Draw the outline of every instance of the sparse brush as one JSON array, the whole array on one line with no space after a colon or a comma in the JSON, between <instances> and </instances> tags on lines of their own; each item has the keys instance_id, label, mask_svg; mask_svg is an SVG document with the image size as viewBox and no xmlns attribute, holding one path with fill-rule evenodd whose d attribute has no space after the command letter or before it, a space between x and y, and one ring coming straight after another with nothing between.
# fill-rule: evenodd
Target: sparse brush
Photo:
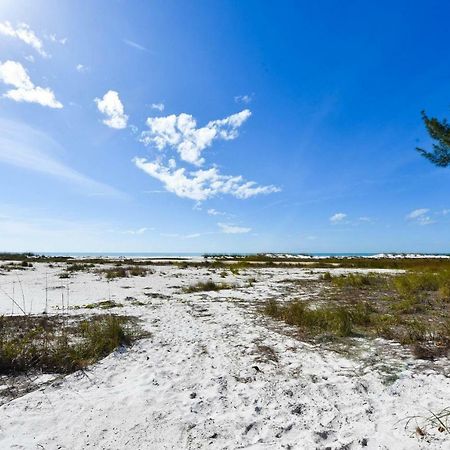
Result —
<instances>
[{"instance_id":1,"label":"sparse brush","mask_svg":"<svg viewBox=\"0 0 450 450\"><path fill-rule=\"evenodd\" d=\"M82 264L78 263L75 263L68 265L66 269L67 272L73 272L88 271L93 268L95 267L95 265L91 263Z\"/></svg>"},{"instance_id":2,"label":"sparse brush","mask_svg":"<svg viewBox=\"0 0 450 450\"><path fill-rule=\"evenodd\" d=\"M332 281L333 278L330 272L324 272L320 277L321 280L326 281Z\"/></svg>"},{"instance_id":3,"label":"sparse brush","mask_svg":"<svg viewBox=\"0 0 450 450\"><path fill-rule=\"evenodd\" d=\"M402 275L396 276L394 279L394 285L398 293L402 295L415 294L420 292L429 291L438 291L440 284L440 279L439 275L432 273L410 273Z\"/></svg>"},{"instance_id":4,"label":"sparse brush","mask_svg":"<svg viewBox=\"0 0 450 450\"><path fill-rule=\"evenodd\" d=\"M447 407L438 412L429 411L429 416L423 416L419 415L411 416L405 418L405 430L409 425L413 420L415 424L415 429L416 433L422 437L426 435L429 428L433 428L438 430L439 432L444 433L450 434L450 407Z\"/></svg>"},{"instance_id":5,"label":"sparse brush","mask_svg":"<svg viewBox=\"0 0 450 450\"><path fill-rule=\"evenodd\" d=\"M188 293L192 293L206 291L218 291L224 289L230 289L234 286L224 283L217 283L211 280L204 282L199 282L188 287L184 289L184 292Z\"/></svg>"},{"instance_id":6,"label":"sparse brush","mask_svg":"<svg viewBox=\"0 0 450 450\"><path fill-rule=\"evenodd\" d=\"M398 300L392 302L391 307L392 311L405 314L412 314L422 312L425 308L425 302L419 295L409 294Z\"/></svg>"},{"instance_id":7,"label":"sparse brush","mask_svg":"<svg viewBox=\"0 0 450 450\"><path fill-rule=\"evenodd\" d=\"M153 273L152 271L146 268L139 266L134 266L124 267L121 265L116 265L116 267L108 269L103 269L98 272L105 274L107 279L124 278L132 276L139 276L144 277L149 273Z\"/></svg>"},{"instance_id":8,"label":"sparse brush","mask_svg":"<svg viewBox=\"0 0 450 450\"><path fill-rule=\"evenodd\" d=\"M343 287L349 287L362 288L380 283L382 281L384 281L384 277L379 276L372 274L367 274L349 273L349 274L336 277L329 278L336 286Z\"/></svg>"},{"instance_id":9,"label":"sparse brush","mask_svg":"<svg viewBox=\"0 0 450 450\"><path fill-rule=\"evenodd\" d=\"M275 300L270 300L265 305L264 312L268 315L282 320L291 325L295 325L301 328L309 334L314 335L325 333L331 333L341 337L353 335L353 326L355 322L353 315L353 308L349 307L325 307L314 309L310 309L306 303L301 301L295 301L285 305L279 305ZM362 311L357 311L358 322L362 320Z\"/></svg>"},{"instance_id":10,"label":"sparse brush","mask_svg":"<svg viewBox=\"0 0 450 450\"><path fill-rule=\"evenodd\" d=\"M88 304L81 306L75 306L74 309L79 309L83 308L90 309L97 309L95 308L102 309L108 309L120 307L123 307L123 304L115 302L116 301L110 300L106 300L98 302L89 304Z\"/></svg>"},{"instance_id":11,"label":"sparse brush","mask_svg":"<svg viewBox=\"0 0 450 450\"><path fill-rule=\"evenodd\" d=\"M145 335L135 325L129 317L108 315L103 315L86 319L78 317L72 317L70 323L57 316L30 317L16 316L0 318L0 374L20 373L37 370L47 373L69 373L85 367L106 356L120 346L129 345L136 339Z\"/></svg>"}]
</instances>

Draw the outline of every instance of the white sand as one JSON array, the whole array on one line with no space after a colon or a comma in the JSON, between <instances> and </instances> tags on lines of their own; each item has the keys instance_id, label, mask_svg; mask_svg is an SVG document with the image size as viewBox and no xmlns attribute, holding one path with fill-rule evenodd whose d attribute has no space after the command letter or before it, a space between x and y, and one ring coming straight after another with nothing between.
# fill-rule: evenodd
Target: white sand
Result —
<instances>
[{"instance_id":1,"label":"white sand","mask_svg":"<svg viewBox=\"0 0 450 450\"><path fill-rule=\"evenodd\" d=\"M110 355L84 374L77 373L0 406L0 449L197 449L201 448L304 449L448 449L450 441L442 433L432 432L426 442L414 435L414 423L405 431L402 419L412 414L428 415L427 409L437 411L450 405L450 379L432 370L419 372L414 361L406 359L396 365L396 380L386 383L384 374L360 359L349 359L301 342L289 336L288 329L257 313L255 308L269 297L293 298L282 279L316 278L319 271L296 269L252 269L224 278L205 269L182 269L171 266L155 267L153 275L115 280L109 283L95 274L79 274L68 280L60 280L61 267L50 268L43 264L36 264L33 270L11 272L0 277L0 313L11 313L11 297L14 284L14 299L23 306L22 287L27 311L42 312L45 307L45 287L47 283L49 313L56 312L56 307L67 308L67 284L69 288L69 306L82 305L110 298L127 306L110 311L139 316L153 337L140 341L130 349ZM187 294L181 292L181 287L208 278L236 284L239 288L220 292ZM147 305L134 307L126 297L134 297ZM258 279L252 288L247 286L250 276ZM370 353L376 344L365 345ZM69 314L84 312L70 309Z\"/></svg>"}]
</instances>

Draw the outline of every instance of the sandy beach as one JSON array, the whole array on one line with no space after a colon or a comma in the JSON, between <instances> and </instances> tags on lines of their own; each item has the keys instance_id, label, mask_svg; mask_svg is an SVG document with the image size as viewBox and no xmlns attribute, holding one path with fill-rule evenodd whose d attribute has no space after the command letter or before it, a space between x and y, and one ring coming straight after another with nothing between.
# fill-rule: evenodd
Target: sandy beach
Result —
<instances>
[{"instance_id":1,"label":"sandy beach","mask_svg":"<svg viewBox=\"0 0 450 450\"><path fill-rule=\"evenodd\" d=\"M317 295L313 288L292 289L297 280L316 280L324 270L291 268L248 268L235 274L211 268L174 265L151 265L148 275L108 280L94 271L73 273L68 279L59 278L67 263L35 263L31 269L7 271L0 276L0 314L21 314L18 305L30 314L75 314L95 315L105 311L92 305L108 299L122 305L109 311L138 317L150 337L140 340L130 348L118 350L93 366L66 376L32 374L28 388L32 391L15 398L3 397L0 409L0 448L103 449L255 448L326 449L448 449L443 433L431 432L424 441L416 436L414 422L405 427L405 418L447 406L450 401L450 384L447 364L437 362L424 371L422 361L416 360L405 350L381 340L359 342L359 355L342 355L325 347L300 341L292 328L259 314L259 309L267 299L275 297L284 301ZM208 280L230 284L234 288L213 292L188 293L183 289L197 282ZM2 376L2 391L17 380ZM331 269L337 273L348 273L351 269Z\"/></svg>"}]
</instances>

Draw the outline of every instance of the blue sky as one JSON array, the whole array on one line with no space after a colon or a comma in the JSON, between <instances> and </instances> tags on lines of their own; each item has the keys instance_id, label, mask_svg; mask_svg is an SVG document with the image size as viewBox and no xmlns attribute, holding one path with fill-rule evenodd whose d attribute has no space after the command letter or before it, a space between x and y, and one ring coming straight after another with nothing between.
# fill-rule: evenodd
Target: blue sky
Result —
<instances>
[{"instance_id":1,"label":"blue sky","mask_svg":"<svg viewBox=\"0 0 450 450\"><path fill-rule=\"evenodd\" d=\"M431 146L419 116L422 109L437 117L450 116L450 60L448 56L450 3L439 1L358 2L318 1L150 1L100 0L96 1L4 0L0 5L0 242L1 250L131 252L295 251L306 252L450 251L450 170L434 167L413 150L417 146Z\"/></svg>"}]
</instances>

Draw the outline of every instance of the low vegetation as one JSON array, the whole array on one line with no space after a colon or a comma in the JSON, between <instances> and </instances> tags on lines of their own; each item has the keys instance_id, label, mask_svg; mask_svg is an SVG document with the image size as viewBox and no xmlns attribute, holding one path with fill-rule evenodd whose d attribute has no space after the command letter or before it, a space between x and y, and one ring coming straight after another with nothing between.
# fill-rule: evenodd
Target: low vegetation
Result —
<instances>
[{"instance_id":1,"label":"low vegetation","mask_svg":"<svg viewBox=\"0 0 450 450\"><path fill-rule=\"evenodd\" d=\"M7 316L0 317L0 374L18 374L33 371L48 373L70 373L83 368L103 358L120 346L129 346L137 339L144 336L132 318L124 316L106 315L99 315L88 318L79 316L70 318L59 316Z\"/></svg>"},{"instance_id":2,"label":"low vegetation","mask_svg":"<svg viewBox=\"0 0 450 450\"><path fill-rule=\"evenodd\" d=\"M81 306L74 306L73 309L110 309L114 308L123 307L124 305L120 303L118 303L112 300L106 300L102 301L88 304Z\"/></svg>"},{"instance_id":3,"label":"low vegetation","mask_svg":"<svg viewBox=\"0 0 450 450\"><path fill-rule=\"evenodd\" d=\"M399 275L363 274L354 273L341 276L333 276L328 271L321 276L321 281L327 289L323 290L320 300L316 302L301 300L283 304L272 300L266 304L264 312L270 316L296 326L305 338L314 338L320 335L343 337L355 336L380 337L396 341L411 348L416 357L424 359L432 359L450 354L450 272L445 269L438 271L414 271Z\"/></svg>"},{"instance_id":4,"label":"low vegetation","mask_svg":"<svg viewBox=\"0 0 450 450\"><path fill-rule=\"evenodd\" d=\"M233 286L229 284L225 283L217 283L211 280L204 282L199 282L191 285L184 289L184 292L188 293L192 293L206 291L217 291L225 289L229 289L233 288Z\"/></svg>"},{"instance_id":5,"label":"low vegetation","mask_svg":"<svg viewBox=\"0 0 450 450\"><path fill-rule=\"evenodd\" d=\"M147 268L139 266L130 266L126 267L122 266L115 266L117 267L101 269L98 272L105 275L107 279L123 278L139 276L144 277L149 273L153 272Z\"/></svg>"}]
</instances>

